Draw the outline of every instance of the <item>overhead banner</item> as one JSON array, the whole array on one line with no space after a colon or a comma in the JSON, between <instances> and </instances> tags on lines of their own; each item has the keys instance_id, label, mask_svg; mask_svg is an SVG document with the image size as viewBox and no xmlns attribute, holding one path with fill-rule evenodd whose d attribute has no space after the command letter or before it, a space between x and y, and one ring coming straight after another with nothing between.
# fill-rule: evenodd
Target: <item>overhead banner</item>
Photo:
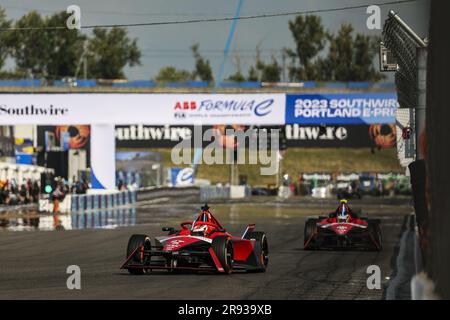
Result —
<instances>
[{"instance_id":1,"label":"overhead banner","mask_svg":"<svg viewBox=\"0 0 450 320\"><path fill-rule=\"evenodd\" d=\"M387 124L391 124L395 123L395 117L398 106L397 98L395 93L341 93L337 94L325 93L323 94L287 94L286 101L286 124Z\"/></svg>"},{"instance_id":2,"label":"overhead banner","mask_svg":"<svg viewBox=\"0 0 450 320\"><path fill-rule=\"evenodd\" d=\"M350 125L332 125L326 126L293 124L283 126L285 133L287 147L339 147L362 148L376 147L379 148L391 148L396 146L396 129L394 124ZM191 139L194 135L194 126L173 126L130 125L126 126L116 126L116 148L138 149L161 148L172 148L185 139ZM201 129L202 134L213 126L203 126ZM210 141L204 141L204 146L208 145Z\"/></svg>"},{"instance_id":3,"label":"overhead banner","mask_svg":"<svg viewBox=\"0 0 450 320\"><path fill-rule=\"evenodd\" d=\"M181 124L188 125L200 124L205 125L228 124L284 124L285 118L285 94L103 94L0 94L0 124L10 125L23 124L46 125L69 125L75 123L98 124L135 124L144 123L156 125L170 124L175 125Z\"/></svg>"}]
</instances>

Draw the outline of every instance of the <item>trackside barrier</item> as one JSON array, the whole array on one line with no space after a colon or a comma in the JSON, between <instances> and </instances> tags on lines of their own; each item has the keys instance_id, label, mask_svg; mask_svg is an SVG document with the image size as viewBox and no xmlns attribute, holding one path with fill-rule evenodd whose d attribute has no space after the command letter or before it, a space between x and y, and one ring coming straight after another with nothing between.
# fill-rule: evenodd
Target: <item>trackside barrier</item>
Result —
<instances>
[{"instance_id":1,"label":"trackside barrier","mask_svg":"<svg viewBox=\"0 0 450 320\"><path fill-rule=\"evenodd\" d=\"M59 203L59 212L64 213L69 213L71 210L72 199L72 195L67 195L62 202ZM39 212L53 212L54 205L53 202L48 199L40 199L39 202L39 209L38 207Z\"/></svg>"},{"instance_id":2,"label":"trackside barrier","mask_svg":"<svg viewBox=\"0 0 450 320\"><path fill-rule=\"evenodd\" d=\"M172 88L207 88L212 86L212 83L205 81L186 81L176 82L158 83L152 80L114 81L116 80L75 79L68 81L58 80L48 83L38 79L22 79L20 80L0 80L0 87L40 87L49 85L55 87L95 87L110 86L120 88L154 88L158 86ZM306 89L315 88L360 90L375 88L376 89L395 89L395 83L391 82L367 82L363 81L341 82L322 82L310 81L288 82L269 82L247 81L241 82L224 82L220 83L220 88L308 88Z\"/></svg>"},{"instance_id":3,"label":"trackside barrier","mask_svg":"<svg viewBox=\"0 0 450 320\"><path fill-rule=\"evenodd\" d=\"M128 206L137 202L137 195L136 191L124 191L122 192L109 193L103 194L67 195L59 205L59 210L61 213L80 212L98 210L105 210L118 207ZM53 203L48 199L41 199L39 202L39 212L53 212Z\"/></svg>"},{"instance_id":4,"label":"trackside barrier","mask_svg":"<svg viewBox=\"0 0 450 320\"><path fill-rule=\"evenodd\" d=\"M79 212L96 210L100 210L131 205L136 203L137 199L137 195L136 191L122 191L120 192L101 194L72 195L71 208L71 212Z\"/></svg>"},{"instance_id":5,"label":"trackside barrier","mask_svg":"<svg viewBox=\"0 0 450 320\"><path fill-rule=\"evenodd\" d=\"M42 81L38 79L21 79L17 80L0 80L0 87L35 87L40 86L42 85Z\"/></svg>"},{"instance_id":6,"label":"trackside barrier","mask_svg":"<svg viewBox=\"0 0 450 320\"><path fill-rule=\"evenodd\" d=\"M245 198L251 196L251 188L247 186L229 186L225 187L215 186L204 186L200 187L200 201L204 202L205 201L224 199L240 199Z\"/></svg>"},{"instance_id":7,"label":"trackside barrier","mask_svg":"<svg viewBox=\"0 0 450 320\"><path fill-rule=\"evenodd\" d=\"M213 200L218 199L229 199L231 195L230 188L231 187L204 186L200 188L200 201L204 202L205 201Z\"/></svg>"},{"instance_id":8,"label":"trackside barrier","mask_svg":"<svg viewBox=\"0 0 450 320\"><path fill-rule=\"evenodd\" d=\"M141 202L142 201L151 201L163 198L171 198L188 197L196 200L197 202L200 197L200 191L199 187L195 186L184 186L182 187L153 187L141 188L137 190L137 201Z\"/></svg>"}]
</instances>

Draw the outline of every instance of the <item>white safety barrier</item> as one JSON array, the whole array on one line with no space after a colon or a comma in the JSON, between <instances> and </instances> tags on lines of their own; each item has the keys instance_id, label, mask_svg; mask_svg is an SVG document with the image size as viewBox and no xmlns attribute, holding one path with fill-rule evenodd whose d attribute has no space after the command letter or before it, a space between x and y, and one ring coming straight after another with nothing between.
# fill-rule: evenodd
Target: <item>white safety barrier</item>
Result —
<instances>
[{"instance_id":1,"label":"white safety barrier","mask_svg":"<svg viewBox=\"0 0 450 320\"><path fill-rule=\"evenodd\" d=\"M278 189L278 197L283 198L281 199L286 199L292 196L292 192L290 188L287 186L280 186Z\"/></svg>"},{"instance_id":2,"label":"white safety barrier","mask_svg":"<svg viewBox=\"0 0 450 320\"><path fill-rule=\"evenodd\" d=\"M82 195L72 195L71 207L71 211L74 212L78 211L79 212L96 210L100 210L117 207L128 206L136 203L136 191L120 191L122 192L99 193L90 194Z\"/></svg>"},{"instance_id":3,"label":"white safety barrier","mask_svg":"<svg viewBox=\"0 0 450 320\"><path fill-rule=\"evenodd\" d=\"M246 196L246 186L231 186L230 189L230 198L232 199L236 199L245 198Z\"/></svg>"},{"instance_id":4,"label":"white safety barrier","mask_svg":"<svg viewBox=\"0 0 450 320\"><path fill-rule=\"evenodd\" d=\"M67 195L62 202L59 203L59 212L64 213L68 213L71 211L71 207L72 195ZM54 206L53 202L48 199L40 199L39 202L39 211L42 212L53 212Z\"/></svg>"},{"instance_id":5,"label":"white safety barrier","mask_svg":"<svg viewBox=\"0 0 450 320\"><path fill-rule=\"evenodd\" d=\"M60 213L81 212L98 210L102 210L119 207L129 206L136 203L137 199L136 195L136 191L120 191L122 192L96 193L77 195L75 194L66 196L63 201L59 204ZM53 212L53 203L48 199L41 199L39 202L39 211L44 212Z\"/></svg>"}]
</instances>

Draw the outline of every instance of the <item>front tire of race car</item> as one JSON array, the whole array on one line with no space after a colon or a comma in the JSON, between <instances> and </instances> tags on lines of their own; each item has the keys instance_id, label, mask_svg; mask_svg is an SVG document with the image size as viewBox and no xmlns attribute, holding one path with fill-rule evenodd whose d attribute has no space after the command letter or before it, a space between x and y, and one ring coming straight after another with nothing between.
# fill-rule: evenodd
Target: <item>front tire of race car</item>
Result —
<instances>
[{"instance_id":1,"label":"front tire of race car","mask_svg":"<svg viewBox=\"0 0 450 320\"><path fill-rule=\"evenodd\" d=\"M376 251L381 251L382 249L382 234L380 222L379 220L368 220L368 228L370 239L372 243L372 249Z\"/></svg>"},{"instance_id":2,"label":"front tire of race car","mask_svg":"<svg viewBox=\"0 0 450 320\"><path fill-rule=\"evenodd\" d=\"M261 272L265 272L267 268L269 261L269 250L267 238L265 232L256 231L254 232L250 232L245 235L244 239L254 239L258 245L257 248L257 253L260 258L258 262L258 268L252 271Z\"/></svg>"},{"instance_id":3,"label":"front tire of race car","mask_svg":"<svg viewBox=\"0 0 450 320\"><path fill-rule=\"evenodd\" d=\"M213 239L212 246L214 252L219 262L222 267L225 274L230 274L232 270L233 264L233 247L231 241L225 236L218 236Z\"/></svg>"},{"instance_id":4,"label":"front tire of race car","mask_svg":"<svg viewBox=\"0 0 450 320\"><path fill-rule=\"evenodd\" d=\"M304 250L310 250L315 249L315 245L313 237L314 235L317 231L317 219L310 218L305 222L304 233Z\"/></svg>"},{"instance_id":5,"label":"front tire of race car","mask_svg":"<svg viewBox=\"0 0 450 320\"><path fill-rule=\"evenodd\" d=\"M135 234L130 237L128 243L126 257L128 257L135 252L133 256L130 261L131 264L136 265L140 265L144 266L146 262L146 258L144 252L151 249L151 243L150 239L147 235L139 234ZM146 273L147 269L143 268L129 268L128 271L130 274L139 275Z\"/></svg>"}]
</instances>

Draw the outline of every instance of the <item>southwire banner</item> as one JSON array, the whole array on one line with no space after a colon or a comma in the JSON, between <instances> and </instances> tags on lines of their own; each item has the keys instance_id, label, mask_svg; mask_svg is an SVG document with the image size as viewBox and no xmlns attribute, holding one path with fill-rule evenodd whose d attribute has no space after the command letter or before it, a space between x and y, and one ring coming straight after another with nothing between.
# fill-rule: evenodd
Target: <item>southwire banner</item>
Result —
<instances>
[{"instance_id":1,"label":"southwire banner","mask_svg":"<svg viewBox=\"0 0 450 320\"><path fill-rule=\"evenodd\" d=\"M372 147L389 148L395 147L396 143L396 130L395 125L391 124L335 125L322 126L316 125L304 125L294 124L280 127L285 133L287 147L337 147L368 148ZM133 149L172 148L185 139L191 139L194 135L194 126L173 126L129 125L127 126L116 126L116 148L122 148ZM213 126L203 126L201 129L202 134L207 130L213 128ZM205 147L211 142L205 141L203 146ZM253 129L259 130L258 126Z\"/></svg>"},{"instance_id":2,"label":"southwire banner","mask_svg":"<svg viewBox=\"0 0 450 320\"><path fill-rule=\"evenodd\" d=\"M395 116L398 105L397 98L395 93L352 93L332 94L325 93L323 94L288 94L286 98L286 124L380 124L388 124L395 123Z\"/></svg>"}]
</instances>

